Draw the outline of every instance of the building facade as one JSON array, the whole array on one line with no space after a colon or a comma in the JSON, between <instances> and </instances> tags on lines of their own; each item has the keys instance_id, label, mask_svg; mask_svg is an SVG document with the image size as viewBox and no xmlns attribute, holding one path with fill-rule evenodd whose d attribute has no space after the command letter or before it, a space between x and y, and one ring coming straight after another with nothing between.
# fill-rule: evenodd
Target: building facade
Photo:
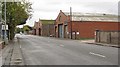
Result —
<instances>
[{"instance_id":1,"label":"building facade","mask_svg":"<svg viewBox=\"0 0 120 67\"><path fill-rule=\"evenodd\" d=\"M46 36L49 37L49 36L53 37L54 35L54 24L43 24L42 27L42 36Z\"/></svg>"},{"instance_id":2,"label":"building facade","mask_svg":"<svg viewBox=\"0 0 120 67\"><path fill-rule=\"evenodd\" d=\"M42 23L40 23L40 19L38 22L35 21L33 29L33 33L34 35L38 35L41 36L41 31Z\"/></svg>"},{"instance_id":3,"label":"building facade","mask_svg":"<svg viewBox=\"0 0 120 67\"><path fill-rule=\"evenodd\" d=\"M95 32L96 30L111 31L118 31L118 17L116 15L106 14L90 13L84 13L72 12L72 17L69 12L62 12L60 9L60 12L55 21L55 36L59 38L70 38L74 39L87 38L94 38L95 36Z\"/></svg>"},{"instance_id":4,"label":"building facade","mask_svg":"<svg viewBox=\"0 0 120 67\"><path fill-rule=\"evenodd\" d=\"M34 35L45 36L54 36L54 20L40 20L40 18L38 22L35 22L34 27L33 33Z\"/></svg>"}]
</instances>

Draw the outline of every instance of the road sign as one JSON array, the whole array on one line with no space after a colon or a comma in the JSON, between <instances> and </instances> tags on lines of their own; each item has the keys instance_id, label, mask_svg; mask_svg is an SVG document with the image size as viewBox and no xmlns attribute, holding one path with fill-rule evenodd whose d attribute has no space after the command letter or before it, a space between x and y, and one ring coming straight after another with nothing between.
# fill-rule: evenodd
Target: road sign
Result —
<instances>
[{"instance_id":1,"label":"road sign","mask_svg":"<svg viewBox=\"0 0 120 67\"><path fill-rule=\"evenodd\" d=\"M2 25L2 30L5 30L5 25ZM6 30L8 30L8 25L6 25Z\"/></svg>"}]
</instances>

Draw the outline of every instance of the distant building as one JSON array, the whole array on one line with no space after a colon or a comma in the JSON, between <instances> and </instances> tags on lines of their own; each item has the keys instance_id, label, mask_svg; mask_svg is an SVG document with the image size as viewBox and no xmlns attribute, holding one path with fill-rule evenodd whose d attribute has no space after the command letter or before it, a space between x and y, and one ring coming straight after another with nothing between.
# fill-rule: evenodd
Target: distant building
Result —
<instances>
[{"instance_id":1,"label":"distant building","mask_svg":"<svg viewBox=\"0 0 120 67\"><path fill-rule=\"evenodd\" d=\"M35 22L34 27L33 33L34 35L45 36L54 36L54 20L40 20L40 18L38 22Z\"/></svg>"},{"instance_id":2,"label":"distant building","mask_svg":"<svg viewBox=\"0 0 120 67\"><path fill-rule=\"evenodd\" d=\"M115 15L107 14L91 13L84 13L72 12L72 21L70 18L70 13L68 12L62 12L60 9L60 12L55 21L55 36L59 38L71 38L71 28L72 30L72 37L73 39L86 38L94 38L95 34L96 29L97 30L110 31L118 31L118 17Z\"/></svg>"},{"instance_id":3,"label":"distant building","mask_svg":"<svg viewBox=\"0 0 120 67\"><path fill-rule=\"evenodd\" d=\"M37 22L35 21L33 29L33 34L36 35L41 35L41 28L42 24L39 22L40 20Z\"/></svg>"}]
</instances>

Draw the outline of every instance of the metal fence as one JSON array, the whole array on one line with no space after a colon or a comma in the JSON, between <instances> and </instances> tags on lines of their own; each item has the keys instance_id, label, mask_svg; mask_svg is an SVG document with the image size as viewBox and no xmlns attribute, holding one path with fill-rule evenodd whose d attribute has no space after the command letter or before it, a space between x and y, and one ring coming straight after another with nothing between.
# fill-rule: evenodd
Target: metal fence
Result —
<instances>
[{"instance_id":1,"label":"metal fence","mask_svg":"<svg viewBox=\"0 0 120 67\"><path fill-rule=\"evenodd\" d=\"M114 44L118 45L119 43L120 45L120 31L98 31L97 29L95 38L96 42L101 43Z\"/></svg>"}]
</instances>

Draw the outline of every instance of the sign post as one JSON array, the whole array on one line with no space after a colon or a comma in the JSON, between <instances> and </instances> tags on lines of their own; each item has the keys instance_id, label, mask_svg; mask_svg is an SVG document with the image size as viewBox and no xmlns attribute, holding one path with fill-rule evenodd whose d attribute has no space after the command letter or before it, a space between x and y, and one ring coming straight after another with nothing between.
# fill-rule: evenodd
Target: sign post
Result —
<instances>
[{"instance_id":1,"label":"sign post","mask_svg":"<svg viewBox=\"0 0 120 67\"><path fill-rule=\"evenodd\" d=\"M6 42L4 43L8 44L8 37L7 35L8 31L7 33L8 29L8 25L2 25L2 39Z\"/></svg>"}]
</instances>

